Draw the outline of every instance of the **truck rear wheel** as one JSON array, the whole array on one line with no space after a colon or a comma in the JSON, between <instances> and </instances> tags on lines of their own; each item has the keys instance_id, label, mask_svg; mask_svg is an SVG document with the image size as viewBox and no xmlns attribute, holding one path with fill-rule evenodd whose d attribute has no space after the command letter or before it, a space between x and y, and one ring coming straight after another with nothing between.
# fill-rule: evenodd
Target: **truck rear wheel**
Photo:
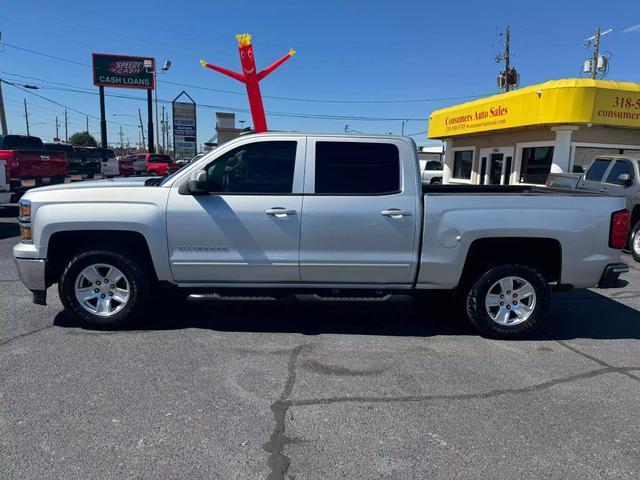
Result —
<instances>
[{"instance_id":1,"label":"truck rear wheel","mask_svg":"<svg viewBox=\"0 0 640 480\"><path fill-rule=\"evenodd\" d=\"M633 257L636 261L640 262L640 222L637 222L632 228L629 240L629 249Z\"/></svg>"},{"instance_id":2,"label":"truck rear wheel","mask_svg":"<svg viewBox=\"0 0 640 480\"><path fill-rule=\"evenodd\" d=\"M509 264L491 268L477 278L462 298L467 315L472 324L484 335L492 338L511 339L521 338L536 328L547 317L550 305L550 288L544 277L535 269L525 265Z\"/></svg>"},{"instance_id":3,"label":"truck rear wheel","mask_svg":"<svg viewBox=\"0 0 640 480\"><path fill-rule=\"evenodd\" d=\"M144 266L134 257L106 250L96 249L78 254L71 259L64 270L59 281L59 294L62 302L67 311L80 321L83 326L89 328L110 329L121 328L141 315L150 300L150 278Z\"/></svg>"}]
</instances>

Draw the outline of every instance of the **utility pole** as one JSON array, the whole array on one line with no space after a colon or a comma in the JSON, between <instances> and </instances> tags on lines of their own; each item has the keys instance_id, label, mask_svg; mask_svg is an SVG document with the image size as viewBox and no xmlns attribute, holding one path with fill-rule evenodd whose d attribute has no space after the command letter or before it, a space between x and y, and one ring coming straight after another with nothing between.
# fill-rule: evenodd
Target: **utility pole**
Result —
<instances>
[{"instance_id":1,"label":"utility pole","mask_svg":"<svg viewBox=\"0 0 640 480\"><path fill-rule=\"evenodd\" d=\"M30 136L29 125L28 112L26 98L24 100L24 107L26 126L26 130L27 136Z\"/></svg>"},{"instance_id":2,"label":"utility pole","mask_svg":"<svg viewBox=\"0 0 640 480\"><path fill-rule=\"evenodd\" d=\"M68 143L68 121L67 110L65 107L65 143Z\"/></svg>"},{"instance_id":3,"label":"utility pole","mask_svg":"<svg viewBox=\"0 0 640 480\"><path fill-rule=\"evenodd\" d=\"M162 144L162 153L166 153L165 132L165 107L163 104L162 109L162 113L160 126L161 126ZM157 109L157 105L156 103L156 107Z\"/></svg>"},{"instance_id":4,"label":"utility pole","mask_svg":"<svg viewBox=\"0 0 640 480\"><path fill-rule=\"evenodd\" d=\"M58 117L57 114L55 118L56 132L56 139L59 140L59 124Z\"/></svg>"},{"instance_id":5,"label":"utility pole","mask_svg":"<svg viewBox=\"0 0 640 480\"><path fill-rule=\"evenodd\" d=\"M0 81L0 122L2 135L7 135L8 133L4 103L2 92L2 81ZM2 32L0 32L0 43L2 39Z\"/></svg>"},{"instance_id":6,"label":"utility pole","mask_svg":"<svg viewBox=\"0 0 640 480\"><path fill-rule=\"evenodd\" d=\"M86 119L86 132L89 133L89 118L87 114Z\"/></svg>"},{"instance_id":7,"label":"utility pole","mask_svg":"<svg viewBox=\"0 0 640 480\"><path fill-rule=\"evenodd\" d=\"M510 65L510 25L506 25L505 38L505 52L504 56L505 64L505 69L507 76L509 75ZM510 91L510 85L508 81L507 81L505 89L506 92Z\"/></svg>"},{"instance_id":8,"label":"utility pole","mask_svg":"<svg viewBox=\"0 0 640 480\"><path fill-rule=\"evenodd\" d=\"M599 27L595 29L595 34L585 40L587 49L593 46L593 55L591 59L586 61L585 64L584 73L589 73L591 79L597 79L598 65L600 59L603 58L603 63L600 69L602 71L606 74L607 68L607 57L600 57L600 43L601 37L613 31L610 29L602 32Z\"/></svg>"},{"instance_id":9,"label":"utility pole","mask_svg":"<svg viewBox=\"0 0 640 480\"><path fill-rule=\"evenodd\" d=\"M599 27L595 29L594 41L594 45L593 62L591 70L591 78L596 79L597 65L599 53L600 40L601 32Z\"/></svg>"},{"instance_id":10,"label":"utility pole","mask_svg":"<svg viewBox=\"0 0 640 480\"><path fill-rule=\"evenodd\" d=\"M120 156L124 155L123 154L123 134L122 127L121 125L119 129L120 143Z\"/></svg>"},{"instance_id":11,"label":"utility pole","mask_svg":"<svg viewBox=\"0 0 640 480\"><path fill-rule=\"evenodd\" d=\"M145 141L144 130L142 118L140 109L138 109L140 125L140 131L142 140L141 144L141 148L144 149Z\"/></svg>"},{"instance_id":12,"label":"utility pole","mask_svg":"<svg viewBox=\"0 0 640 480\"><path fill-rule=\"evenodd\" d=\"M496 61L498 63L505 61L505 70L499 73L498 78L498 88L503 89L508 92L512 89L510 88L517 86L518 82L518 74L515 68L511 67L510 58L510 25L505 25L505 48L504 53L497 54Z\"/></svg>"}]
</instances>

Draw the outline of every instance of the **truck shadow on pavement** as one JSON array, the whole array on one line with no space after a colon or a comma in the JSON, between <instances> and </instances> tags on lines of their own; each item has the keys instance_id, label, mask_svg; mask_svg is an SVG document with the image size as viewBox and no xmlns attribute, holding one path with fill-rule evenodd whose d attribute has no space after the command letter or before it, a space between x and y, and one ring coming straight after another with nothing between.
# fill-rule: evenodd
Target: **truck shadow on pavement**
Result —
<instances>
[{"instance_id":1,"label":"truck shadow on pavement","mask_svg":"<svg viewBox=\"0 0 640 480\"><path fill-rule=\"evenodd\" d=\"M176 303L149 315L126 331L133 333L148 331L196 328L227 332L294 333L306 335L336 334L427 337L441 335L478 335L475 329L469 324L452 304L450 296L442 293L432 293L419 302L404 304L375 305L259 304L208 304ZM550 319L543 328L530 336L527 340L565 340L577 338L606 339L640 339L640 312L614 300L588 290L577 290L563 294L555 295ZM78 323L63 311L55 317L54 325L64 327L79 327ZM619 297L640 296L640 292L620 291Z\"/></svg>"}]
</instances>

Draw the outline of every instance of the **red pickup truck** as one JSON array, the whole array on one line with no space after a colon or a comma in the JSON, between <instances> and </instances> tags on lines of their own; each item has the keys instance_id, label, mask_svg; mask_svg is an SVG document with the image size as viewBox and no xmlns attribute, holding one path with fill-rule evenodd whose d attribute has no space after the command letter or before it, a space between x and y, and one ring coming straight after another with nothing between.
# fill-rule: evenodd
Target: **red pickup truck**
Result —
<instances>
[{"instance_id":1,"label":"red pickup truck","mask_svg":"<svg viewBox=\"0 0 640 480\"><path fill-rule=\"evenodd\" d=\"M157 154L150 154L150 153L138 155L138 157L144 155L146 162L146 174L150 176L164 176L173 173L181 168L181 165L174 163L169 155Z\"/></svg>"},{"instance_id":2,"label":"red pickup truck","mask_svg":"<svg viewBox=\"0 0 640 480\"><path fill-rule=\"evenodd\" d=\"M39 137L16 135L0 136L0 160L6 160L8 177L10 182L12 192L21 191L33 186L39 186L45 184L64 183L67 172L67 161L64 153L48 151Z\"/></svg>"}]
</instances>

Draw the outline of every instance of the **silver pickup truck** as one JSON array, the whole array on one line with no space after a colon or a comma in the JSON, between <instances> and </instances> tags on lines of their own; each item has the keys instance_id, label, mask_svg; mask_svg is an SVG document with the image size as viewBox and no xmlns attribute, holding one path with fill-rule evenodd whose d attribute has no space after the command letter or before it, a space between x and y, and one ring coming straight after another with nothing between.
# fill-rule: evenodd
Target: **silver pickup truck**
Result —
<instances>
[{"instance_id":1,"label":"silver pickup truck","mask_svg":"<svg viewBox=\"0 0 640 480\"><path fill-rule=\"evenodd\" d=\"M166 178L107 180L44 187L27 192L20 205L21 242L13 249L21 280L34 294L35 303L46 303L46 288L56 282L64 307L88 327L115 328L145 313L152 300L157 305L175 298L159 288L223 300L284 301L291 298L304 298L319 302L358 301L384 302L397 295L437 289L454 291L469 320L485 335L503 338L519 337L537 326L547 315L552 290L574 287L612 287L628 266L620 262L620 250L626 240L629 216L623 198L524 186L422 186L415 143L407 137L319 135L268 133L247 135L227 143Z\"/></svg>"}]
</instances>

